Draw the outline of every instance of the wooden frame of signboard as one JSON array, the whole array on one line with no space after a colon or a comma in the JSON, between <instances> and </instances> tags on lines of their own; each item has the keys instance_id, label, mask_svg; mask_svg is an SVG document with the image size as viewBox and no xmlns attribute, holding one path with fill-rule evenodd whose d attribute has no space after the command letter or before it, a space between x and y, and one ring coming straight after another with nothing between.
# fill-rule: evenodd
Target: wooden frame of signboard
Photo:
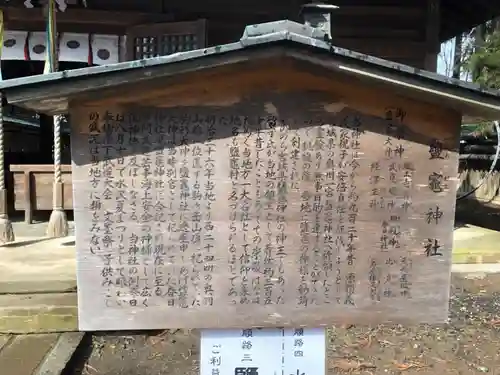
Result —
<instances>
[{"instance_id":1,"label":"wooden frame of signboard","mask_svg":"<svg viewBox=\"0 0 500 375\"><path fill-rule=\"evenodd\" d=\"M73 187L81 199L75 202L78 254L80 326L84 329L227 328L258 326L312 327L347 321L374 323L387 320L429 322L445 321L447 314L455 194L459 113L351 82L341 75L324 75L289 59L271 58L244 66L216 68L174 79L175 83L144 86L131 92L125 84L117 95L78 101L78 106L72 107Z\"/></svg>"}]
</instances>

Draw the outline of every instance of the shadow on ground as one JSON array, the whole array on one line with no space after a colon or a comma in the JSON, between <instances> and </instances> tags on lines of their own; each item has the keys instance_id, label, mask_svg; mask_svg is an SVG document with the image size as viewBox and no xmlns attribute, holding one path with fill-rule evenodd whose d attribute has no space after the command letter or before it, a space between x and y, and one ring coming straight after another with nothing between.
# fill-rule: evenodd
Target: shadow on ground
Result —
<instances>
[{"instance_id":1,"label":"shadow on ground","mask_svg":"<svg viewBox=\"0 0 500 375\"><path fill-rule=\"evenodd\" d=\"M2 247L12 248L15 247L22 247L33 244L49 240L51 238L38 238L36 239L27 240L21 241L17 241L9 243L3 244Z\"/></svg>"},{"instance_id":2,"label":"shadow on ground","mask_svg":"<svg viewBox=\"0 0 500 375\"><path fill-rule=\"evenodd\" d=\"M455 220L455 229L457 229L457 225L467 225L465 223L493 230L500 231L500 207L497 205L466 199L467 200L457 201Z\"/></svg>"}]
</instances>

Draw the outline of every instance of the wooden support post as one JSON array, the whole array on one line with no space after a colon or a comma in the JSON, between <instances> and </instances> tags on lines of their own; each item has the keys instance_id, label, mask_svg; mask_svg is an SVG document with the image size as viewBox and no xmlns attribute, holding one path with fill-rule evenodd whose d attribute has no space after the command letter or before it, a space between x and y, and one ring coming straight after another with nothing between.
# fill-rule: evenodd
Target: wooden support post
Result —
<instances>
[{"instance_id":1,"label":"wooden support post","mask_svg":"<svg viewBox=\"0 0 500 375\"><path fill-rule=\"evenodd\" d=\"M50 237L63 237L68 235L68 224L66 215L64 210L62 196L61 150L61 116L57 114L54 118L54 174L53 197L53 210L50 217L46 234ZM54 0L49 0L47 7L47 49L46 64L44 73L50 73L57 70L57 62L58 57L57 50L57 36L55 16L56 13Z\"/></svg>"},{"instance_id":2,"label":"wooden support post","mask_svg":"<svg viewBox=\"0 0 500 375\"><path fill-rule=\"evenodd\" d=\"M15 238L11 221L8 217L7 206L7 191L5 181L4 143L3 113L3 95L0 94L0 243L4 243L14 241Z\"/></svg>"},{"instance_id":3,"label":"wooden support post","mask_svg":"<svg viewBox=\"0 0 500 375\"><path fill-rule=\"evenodd\" d=\"M40 143L39 150L40 157L39 161L43 164L53 164L53 151L52 153L54 139L53 134L53 120L52 116L40 114Z\"/></svg>"},{"instance_id":4,"label":"wooden support post","mask_svg":"<svg viewBox=\"0 0 500 375\"><path fill-rule=\"evenodd\" d=\"M31 179L32 175L31 171L25 171L24 174L24 197L25 219L25 223L28 224L32 224L33 215L32 194L32 188Z\"/></svg>"},{"instance_id":5,"label":"wooden support post","mask_svg":"<svg viewBox=\"0 0 500 375\"><path fill-rule=\"evenodd\" d=\"M440 4L441 0L427 0L426 27L426 44L427 48L424 65L425 69L433 72L437 72L437 61L440 50L439 28L440 22Z\"/></svg>"},{"instance_id":6,"label":"wooden support post","mask_svg":"<svg viewBox=\"0 0 500 375\"><path fill-rule=\"evenodd\" d=\"M0 93L0 243L10 242L15 240L12 224L8 217L7 191L6 186L4 151L4 129L3 118L4 98L2 93ZM1 60L1 51L3 47L4 24L3 11L0 9L0 62ZM1 64L0 67L0 80L2 79L1 72Z\"/></svg>"},{"instance_id":7,"label":"wooden support post","mask_svg":"<svg viewBox=\"0 0 500 375\"><path fill-rule=\"evenodd\" d=\"M61 128L60 130L61 118L60 114L59 115L54 116L54 174L53 197L53 210L50 217L47 232L48 237L62 237L67 236L69 231L67 219L63 204L63 186L61 166Z\"/></svg>"}]
</instances>

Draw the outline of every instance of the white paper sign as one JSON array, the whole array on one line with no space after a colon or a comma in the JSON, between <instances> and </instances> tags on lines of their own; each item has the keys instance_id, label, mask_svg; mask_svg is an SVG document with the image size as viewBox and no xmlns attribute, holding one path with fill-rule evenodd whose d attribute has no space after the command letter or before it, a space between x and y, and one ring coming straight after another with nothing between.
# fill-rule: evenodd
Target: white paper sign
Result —
<instances>
[{"instance_id":1,"label":"white paper sign","mask_svg":"<svg viewBox=\"0 0 500 375\"><path fill-rule=\"evenodd\" d=\"M201 341L200 369L201 375L325 375L326 334L324 329L293 329L267 328L265 329L224 330L201 330Z\"/></svg>"}]
</instances>

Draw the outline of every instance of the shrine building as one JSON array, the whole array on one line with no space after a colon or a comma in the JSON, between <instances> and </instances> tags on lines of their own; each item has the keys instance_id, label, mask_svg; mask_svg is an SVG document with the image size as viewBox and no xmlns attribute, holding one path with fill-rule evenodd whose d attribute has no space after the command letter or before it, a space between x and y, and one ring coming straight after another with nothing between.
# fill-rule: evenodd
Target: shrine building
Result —
<instances>
[{"instance_id":1,"label":"shrine building","mask_svg":"<svg viewBox=\"0 0 500 375\"><path fill-rule=\"evenodd\" d=\"M462 120L494 120L500 115L500 93L416 68L338 47L319 29L290 20L248 25L239 41L170 55L2 81L0 89L9 104L51 116L69 113L71 137L73 204L75 212L80 330L195 328L234 328L246 326L312 326L354 319L358 321L445 322L447 314L457 179L459 134ZM174 273L184 263L214 265L197 271L199 275L211 274L212 285L199 296L192 284L184 296L171 298L159 283L152 293L153 276L149 276L148 292L131 295L130 285L122 285L101 272L106 259L137 269L148 267ZM260 226L271 235L267 241L276 247L273 266L288 286L273 285L273 303L266 304L264 291L258 295L241 286L252 297L232 293L231 271L240 279L239 271L248 268L249 279L255 276L251 264L232 266L227 252L234 248L235 264L243 259L241 244L249 244ZM343 287L323 288L312 297L313 273L302 274L301 261L316 257L323 283L334 282L336 267ZM399 281L386 291L377 277L396 265ZM136 251L132 257L126 245L149 242L150 250ZM336 266L333 258L343 259Z\"/></svg>"}]
</instances>

